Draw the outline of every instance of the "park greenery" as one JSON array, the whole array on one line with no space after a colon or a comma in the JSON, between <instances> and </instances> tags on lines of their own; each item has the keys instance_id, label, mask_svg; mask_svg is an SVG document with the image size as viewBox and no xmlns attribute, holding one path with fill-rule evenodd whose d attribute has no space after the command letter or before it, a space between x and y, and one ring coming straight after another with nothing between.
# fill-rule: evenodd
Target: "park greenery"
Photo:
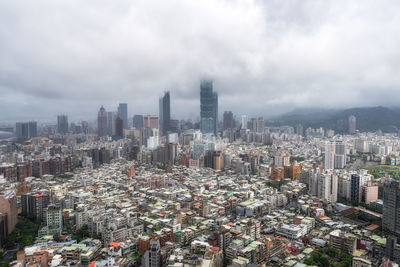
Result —
<instances>
[{"instance_id":1,"label":"park greenery","mask_svg":"<svg viewBox=\"0 0 400 267\"><path fill-rule=\"evenodd\" d=\"M390 165L381 165L377 166L365 166L358 168L360 169L364 169L369 170L367 171L375 177L373 178L380 178L385 176L386 175L390 175L391 177L396 179L400 179L400 166Z\"/></svg>"},{"instance_id":2,"label":"park greenery","mask_svg":"<svg viewBox=\"0 0 400 267\"><path fill-rule=\"evenodd\" d=\"M312 255L308 258L304 260L304 264L311 265L309 266L331 267L351 267L352 263L352 256L348 254L341 252L337 249L333 248L328 248L328 249L321 251L313 252Z\"/></svg>"},{"instance_id":3,"label":"park greenery","mask_svg":"<svg viewBox=\"0 0 400 267\"><path fill-rule=\"evenodd\" d=\"M6 248L9 249L19 246L20 251L27 246L29 246L33 244L35 240L38 231L41 224L41 222L36 220L20 216L19 215L18 220L15 228L10 235L9 234L6 240Z\"/></svg>"}]
</instances>

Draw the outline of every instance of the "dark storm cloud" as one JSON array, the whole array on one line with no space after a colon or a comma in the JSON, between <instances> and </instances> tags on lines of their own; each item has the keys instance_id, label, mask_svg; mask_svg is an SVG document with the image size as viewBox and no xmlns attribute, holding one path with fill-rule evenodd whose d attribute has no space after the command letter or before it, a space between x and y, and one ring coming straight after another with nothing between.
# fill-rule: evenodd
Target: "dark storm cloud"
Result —
<instances>
[{"instance_id":1,"label":"dark storm cloud","mask_svg":"<svg viewBox=\"0 0 400 267\"><path fill-rule=\"evenodd\" d=\"M175 117L199 116L199 82L202 77L211 77L219 94L220 111L232 110L236 113L271 115L298 107L342 107L376 105L397 105L400 101L399 49L400 41L400 3L396 1L321 1L241 0L163 1L159 0L119 1L60 1L0 1L0 121L27 118L54 118L57 113L66 113L77 119L94 118L101 104L108 110L116 109L118 102L128 102L130 113L157 113L158 98L166 89L171 91L172 111Z\"/></svg>"}]
</instances>

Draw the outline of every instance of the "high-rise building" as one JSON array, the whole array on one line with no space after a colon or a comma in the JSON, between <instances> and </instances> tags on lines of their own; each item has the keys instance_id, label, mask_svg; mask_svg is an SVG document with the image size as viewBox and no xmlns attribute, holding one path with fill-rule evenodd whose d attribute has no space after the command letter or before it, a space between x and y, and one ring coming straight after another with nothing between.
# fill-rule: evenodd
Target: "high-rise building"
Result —
<instances>
[{"instance_id":1,"label":"high-rise building","mask_svg":"<svg viewBox=\"0 0 400 267\"><path fill-rule=\"evenodd\" d=\"M229 129L233 129L235 123L232 111L224 111L223 118L223 130Z\"/></svg>"},{"instance_id":2,"label":"high-rise building","mask_svg":"<svg viewBox=\"0 0 400 267\"><path fill-rule=\"evenodd\" d=\"M356 131L356 117L353 115L352 115L348 117L348 130L349 134L354 134Z\"/></svg>"},{"instance_id":3,"label":"high-rise building","mask_svg":"<svg viewBox=\"0 0 400 267\"><path fill-rule=\"evenodd\" d=\"M246 115L242 115L241 118L241 129L245 129L245 131L248 127L247 128L248 124L248 116Z\"/></svg>"},{"instance_id":4,"label":"high-rise building","mask_svg":"<svg viewBox=\"0 0 400 267\"><path fill-rule=\"evenodd\" d=\"M27 139L35 137L37 137L37 122L32 121L24 123L20 122L17 122L16 125L16 135L18 139Z\"/></svg>"},{"instance_id":5,"label":"high-rise building","mask_svg":"<svg viewBox=\"0 0 400 267\"><path fill-rule=\"evenodd\" d=\"M145 267L161 267L161 251L160 244L159 240L151 240L150 243L149 250L145 252L143 259L143 263L142 266Z\"/></svg>"},{"instance_id":6,"label":"high-rise building","mask_svg":"<svg viewBox=\"0 0 400 267\"><path fill-rule=\"evenodd\" d=\"M327 169L334 169L335 150L335 143L333 142L326 142L325 147L324 165L324 168Z\"/></svg>"},{"instance_id":7,"label":"high-rise building","mask_svg":"<svg viewBox=\"0 0 400 267\"><path fill-rule=\"evenodd\" d=\"M319 174L318 179L318 197L324 198L325 199L331 202L336 202L337 200L338 184L338 178L336 174L330 172L326 172L326 173Z\"/></svg>"},{"instance_id":8,"label":"high-rise building","mask_svg":"<svg viewBox=\"0 0 400 267\"><path fill-rule=\"evenodd\" d=\"M142 129L144 126L144 122L143 115L134 115L133 120L133 127L137 129Z\"/></svg>"},{"instance_id":9,"label":"high-rise building","mask_svg":"<svg viewBox=\"0 0 400 267\"><path fill-rule=\"evenodd\" d=\"M253 124L253 131L257 133L262 133L264 132L265 124L264 118L260 117L254 121L256 122L254 123Z\"/></svg>"},{"instance_id":10,"label":"high-rise building","mask_svg":"<svg viewBox=\"0 0 400 267\"><path fill-rule=\"evenodd\" d=\"M120 103L118 109L118 115L123 121L123 129L128 129L128 110L127 103Z\"/></svg>"},{"instance_id":11,"label":"high-rise building","mask_svg":"<svg viewBox=\"0 0 400 267\"><path fill-rule=\"evenodd\" d=\"M22 214L26 215L26 216L30 217L44 221L46 220L46 209L50 202L50 198L49 195L45 194L40 194L30 193L28 194L22 194L21 197Z\"/></svg>"},{"instance_id":12,"label":"high-rise building","mask_svg":"<svg viewBox=\"0 0 400 267\"><path fill-rule=\"evenodd\" d=\"M115 135L118 137L123 137L123 122L122 118L121 118L118 116L115 121Z\"/></svg>"},{"instance_id":13,"label":"high-rise building","mask_svg":"<svg viewBox=\"0 0 400 267\"><path fill-rule=\"evenodd\" d=\"M7 228L7 234L10 234L14 229L18 219L17 200L17 196L15 191L11 190L4 190L0 195L0 215L5 213L7 220L7 224L6 230Z\"/></svg>"},{"instance_id":14,"label":"high-rise building","mask_svg":"<svg viewBox=\"0 0 400 267\"><path fill-rule=\"evenodd\" d=\"M400 185L399 181L392 180L384 186L383 201L383 215L382 226L383 230L396 234L400 234Z\"/></svg>"},{"instance_id":15,"label":"high-rise building","mask_svg":"<svg viewBox=\"0 0 400 267\"><path fill-rule=\"evenodd\" d=\"M107 112L107 134L110 136L114 135L116 131L116 126L115 122L117 117L117 115L116 113L111 111L112 112Z\"/></svg>"},{"instance_id":16,"label":"high-rise building","mask_svg":"<svg viewBox=\"0 0 400 267\"><path fill-rule=\"evenodd\" d=\"M200 119L201 117L200 125L200 129L202 133L211 133L216 134L217 130L218 118L218 94L215 92L213 92L213 82L210 80L202 80L200 87Z\"/></svg>"},{"instance_id":17,"label":"high-rise building","mask_svg":"<svg viewBox=\"0 0 400 267\"><path fill-rule=\"evenodd\" d=\"M356 203L360 202L362 198L362 187L372 180L372 176L366 172L368 171L366 170L361 169L358 174L352 174L351 176L350 195L350 200Z\"/></svg>"},{"instance_id":18,"label":"high-rise building","mask_svg":"<svg viewBox=\"0 0 400 267\"><path fill-rule=\"evenodd\" d=\"M342 142L336 142L335 145L334 165L334 168L337 169L342 169L345 167L346 163L346 147L344 143Z\"/></svg>"},{"instance_id":19,"label":"high-rise building","mask_svg":"<svg viewBox=\"0 0 400 267\"><path fill-rule=\"evenodd\" d=\"M107 113L104 107L102 105L98 113L97 123L98 125L98 136L102 137L107 135Z\"/></svg>"},{"instance_id":20,"label":"high-rise building","mask_svg":"<svg viewBox=\"0 0 400 267\"><path fill-rule=\"evenodd\" d=\"M58 115L57 118L57 132L61 134L65 134L68 133L68 116L66 115Z\"/></svg>"},{"instance_id":21,"label":"high-rise building","mask_svg":"<svg viewBox=\"0 0 400 267\"><path fill-rule=\"evenodd\" d=\"M46 234L53 234L51 235L57 234L61 234L63 227L62 221L63 221L61 209L52 204L50 204L46 209L46 224L45 231L46 229Z\"/></svg>"},{"instance_id":22,"label":"high-rise building","mask_svg":"<svg viewBox=\"0 0 400 267\"><path fill-rule=\"evenodd\" d=\"M170 113L170 95L169 91L167 92L165 92L164 96L159 98L159 115L161 130L163 135L166 135L169 130L170 132L170 122L171 118Z\"/></svg>"},{"instance_id":23,"label":"high-rise building","mask_svg":"<svg viewBox=\"0 0 400 267\"><path fill-rule=\"evenodd\" d=\"M158 129L159 129L159 117L155 115L145 115L143 120L144 126L145 128Z\"/></svg>"}]
</instances>

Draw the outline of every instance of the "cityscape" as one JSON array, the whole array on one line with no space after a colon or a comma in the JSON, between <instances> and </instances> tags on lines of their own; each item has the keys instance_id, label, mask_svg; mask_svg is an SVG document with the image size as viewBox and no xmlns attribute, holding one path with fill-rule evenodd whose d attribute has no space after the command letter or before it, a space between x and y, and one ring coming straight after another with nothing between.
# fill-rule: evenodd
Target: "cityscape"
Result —
<instances>
[{"instance_id":1,"label":"cityscape","mask_svg":"<svg viewBox=\"0 0 400 267\"><path fill-rule=\"evenodd\" d=\"M380 4L367 0L366 4L327 2L325 6L315 1L238 1L216 0L190 4L179 1L168 3L151 0L137 3L77 3L73 1L53 4L43 1L33 4L0 3L0 41L0 92L0 267L263 267L274 266L297 267L395 267L400 265L400 109L397 79L399 53L396 38L400 25L396 17L400 5L390 1ZM374 36L382 31L387 34L380 39ZM370 43L364 38L372 36L374 40Z\"/></svg>"}]
</instances>

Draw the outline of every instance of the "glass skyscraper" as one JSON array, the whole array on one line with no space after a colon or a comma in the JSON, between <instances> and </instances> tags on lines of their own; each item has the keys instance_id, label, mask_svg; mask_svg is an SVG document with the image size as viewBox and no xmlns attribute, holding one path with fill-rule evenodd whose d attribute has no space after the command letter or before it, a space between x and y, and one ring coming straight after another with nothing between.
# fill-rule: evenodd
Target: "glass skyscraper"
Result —
<instances>
[{"instance_id":1,"label":"glass skyscraper","mask_svg":"<svg viewBox=\"0 0 400 267\"><path fill-rule=\"evenodd\" d=\"M128 115L127 104L125 103L120 103L118 109L118 115L123 121L123 129L128 129Z\"/></svg>"},{"instance_id":2,"label":"glass skyscraper","mask_svg":"<svg viewBox=\"0 0 400 267\"><path fill-rule=\"evenodd\" d=\"M159 102L159 116L160 124L163 135L165 135L169 130L170 132L170 118L171 120L170 113L170 95L169 91L165 93L163 97L160 97Z\"/></svg>"},{"instance_id":3,"label":"glass skyscraper","mask_svg":"<svg viewBox=\"0 0 400 267\"><path fill-rule=\"evenodd\" d=\"M215 92L213 92L213 82L210 80L202 80L200 87L200 115L201 119L200 124L200 129L202 133L211 133L216 134L217 130L218 116L218 94Z\"/></svg>"}]
</instances>

